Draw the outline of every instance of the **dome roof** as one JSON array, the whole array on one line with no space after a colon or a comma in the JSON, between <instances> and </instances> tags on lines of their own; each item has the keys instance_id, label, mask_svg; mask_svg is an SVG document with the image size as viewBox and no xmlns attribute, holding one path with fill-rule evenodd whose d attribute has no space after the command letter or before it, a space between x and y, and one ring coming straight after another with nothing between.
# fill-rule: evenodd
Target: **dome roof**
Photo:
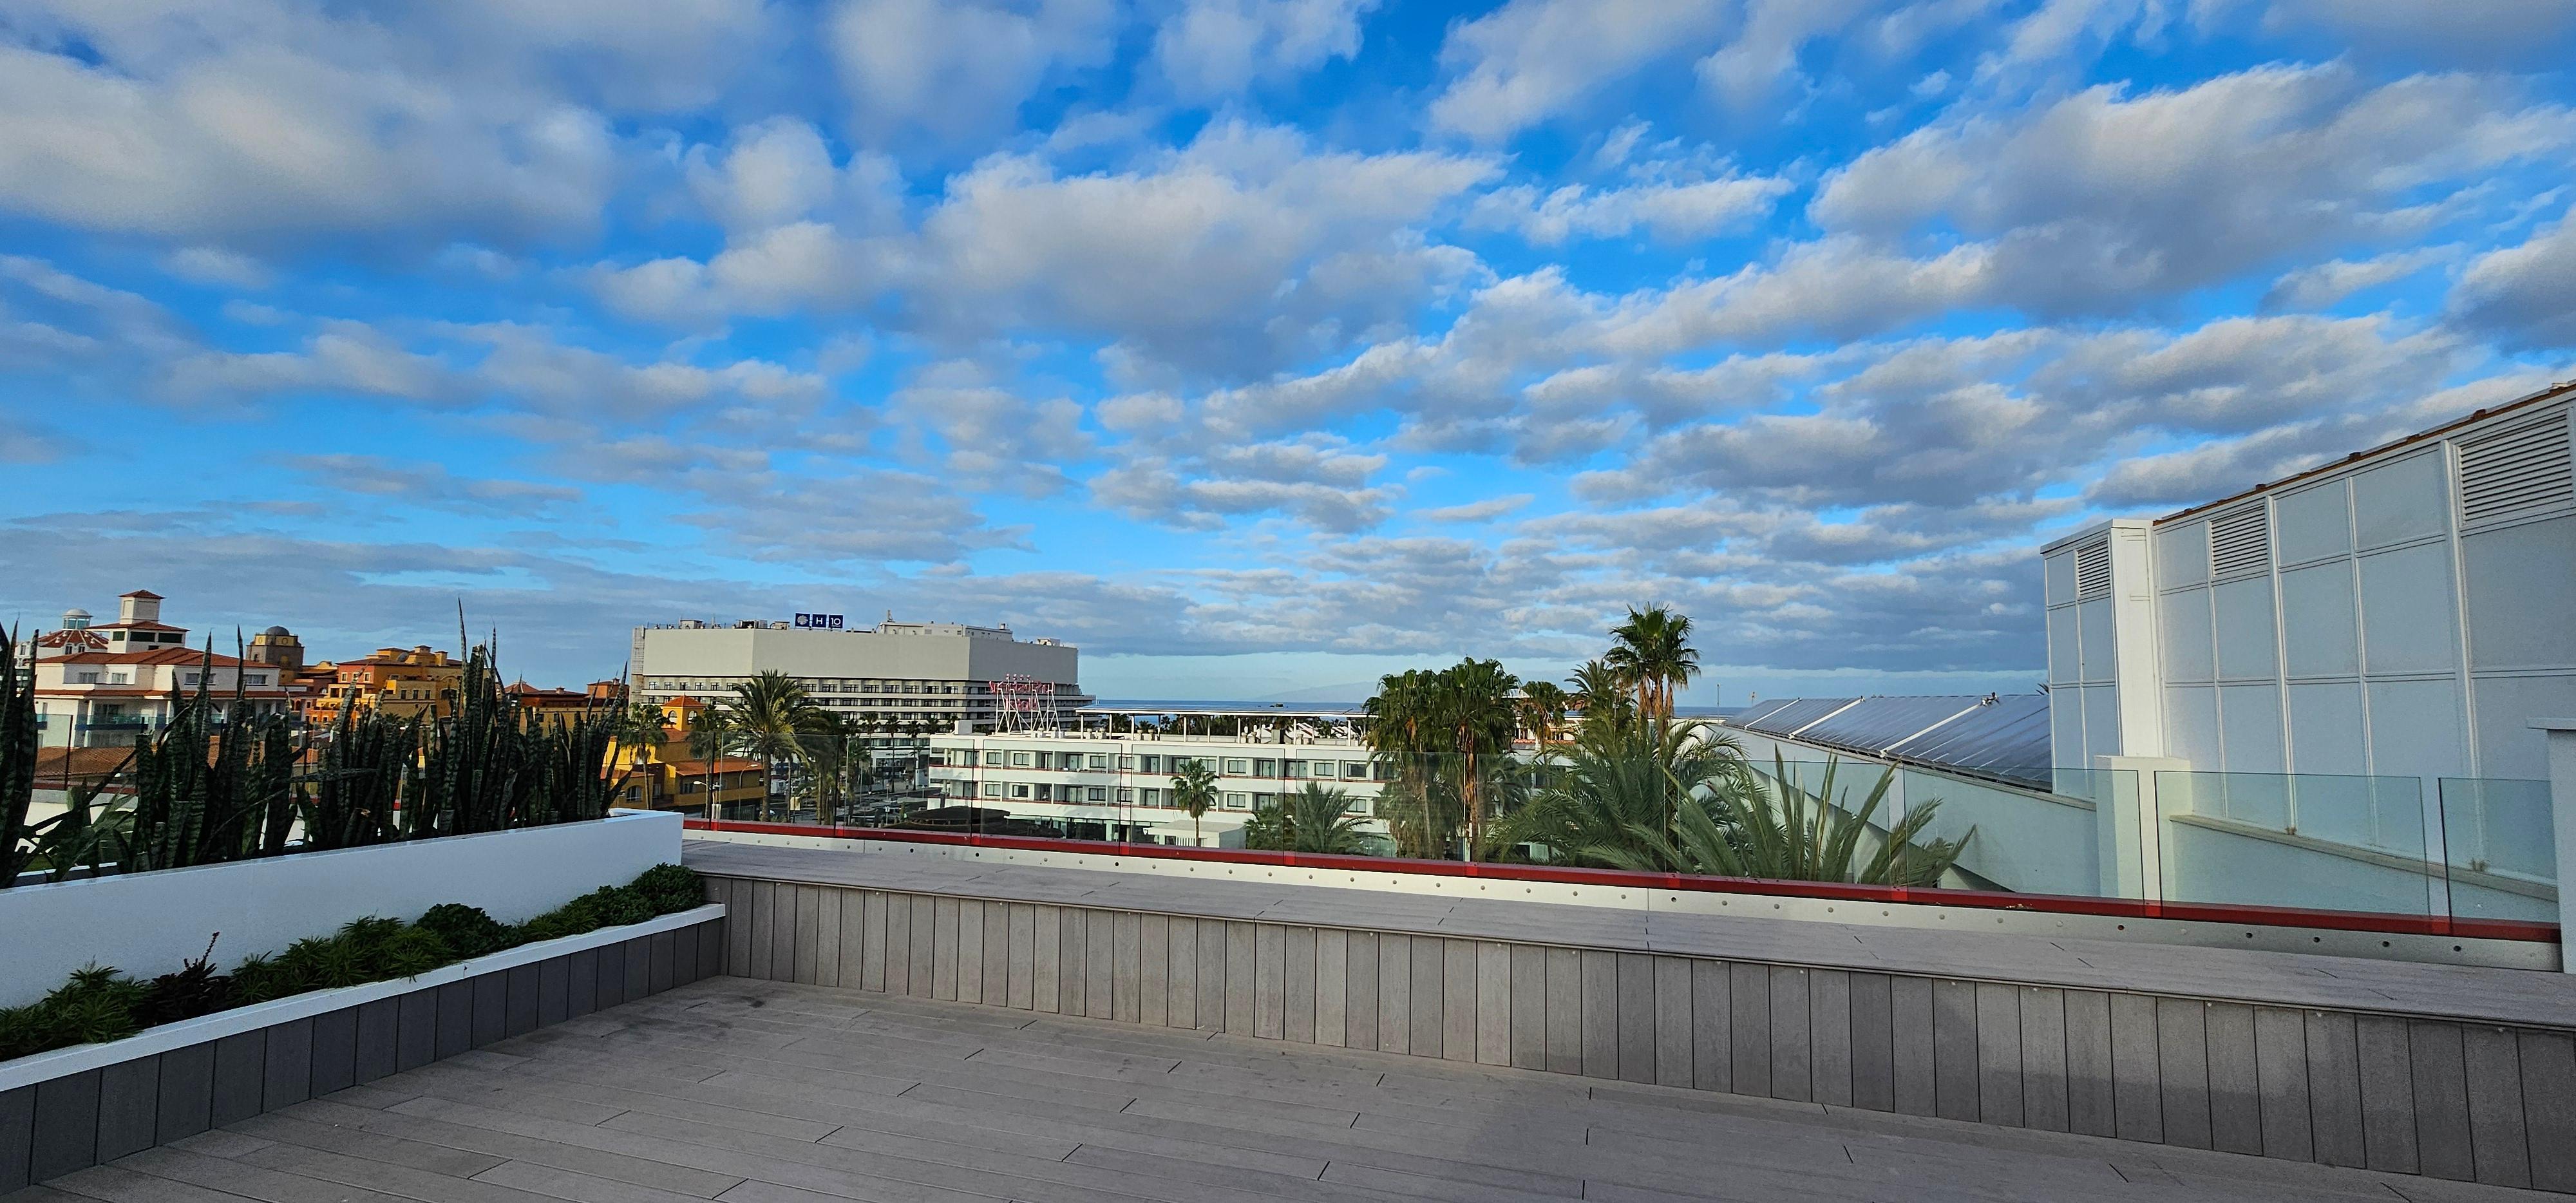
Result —
<instances>
[{"instance_id":1,"label":"dome roof","mask_svg":"<svg viewBox=\"0 0 2576 1203\"><path fill-rule=\"evenodd\" d=\"M292 633L282 625L273 625L262 632L263 635L274 636L288 636Z\"/></svg>"}]
</instances>

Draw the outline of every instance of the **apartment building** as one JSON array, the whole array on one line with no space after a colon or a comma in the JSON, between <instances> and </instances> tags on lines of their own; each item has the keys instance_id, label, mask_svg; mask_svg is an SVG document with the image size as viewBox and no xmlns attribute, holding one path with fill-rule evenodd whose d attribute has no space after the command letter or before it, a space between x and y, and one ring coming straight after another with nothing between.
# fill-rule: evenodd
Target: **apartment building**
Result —
<instances>
[{"instance_id":1,"label":"apartment building","mask_svg":"<svg viewBox=\"0 0 2576 1203\"><path fill-rule=\"evenodd\" d=\"M98 625L85 610L66 611L61 628L34 639L30 658L41 745L61 748L125 746L166 726L180 699L204 689L221 715L238 704L247 715L289 711L290 695L279 668L187 647L187 629L161 622L163 597L144 589L120 596L117 621Z\"/></svg>"},{"instance_id":2,"label":"apartment building","mask_svg":"<svg viewBox=\"0 0 2576 1203\"><path fill-rule=\"evenodd\" d=\"M314 670L331 674L318 695L306 705L307 722L326 727L336 723L344 709L430 719L453 717L460 695L465 662L450 654L421 644L410 649L381 648L364 658L319 664Z\"/></svg>"},{"instance_id":3,"label":"apartment building","mask_svg":"<svg viewBox=\"0 0 2576 1203\"><path fill-rule=\"evenodd\" d=\"M1218 735L1072 729L1023 733L942 734L930 736L932 787L955 804L1006 811L1011 817L1061 825L1068 836L1216 847L1241 846L1241 829L1257 806L1312 783L1347 790L1367 832L1383 836L1387 827L1374 810L1382 776L1364 743L1309 720L1286 725L1242 726L1240 735ZM1172 799L1172 775L1195 760L1218 774L1219 801L1196 826ZM1280 718L1275 712L1249 712L1237 718Z\"/></svg>"}]
</instances>

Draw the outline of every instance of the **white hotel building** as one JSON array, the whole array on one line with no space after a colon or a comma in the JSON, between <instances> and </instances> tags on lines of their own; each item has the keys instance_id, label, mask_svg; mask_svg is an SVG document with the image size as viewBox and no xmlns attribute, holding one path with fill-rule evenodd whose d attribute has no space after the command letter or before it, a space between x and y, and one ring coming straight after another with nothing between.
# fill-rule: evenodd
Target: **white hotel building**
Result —
<instances>
[{"instance_id":1,"label":"white hotel building","mask_svg":"<svg viewBox=\"0 0 2576 1203\"><path fill-rule=\"evenodd\" d=\"M1050 639L1020 639L1007 628L948 623L900 623L889 620L871 629L810 628L779 621L740 621L727 624L692 620L633 629L630 658L633 691L657 705L681 695L718 703L759 672L775 670L799 681L818 704L857 723L931 725L947 731L962 722L983 730L999 725L1002 699L993 684L1014 679L1050 707L1067 712L1091 701L1078 685L1078 648Z\"/></svg>"},{"instance_id":2,"label":"white hotel building","mask_svg":"<svg viewBox=\"0 0 2576 1203\"><path fill-rule=\"evenodd\" d=\"M1383 836L1386 824L1374 814L1380 783L1368 748L1331 715L1290 715L1283 731L1279 711L1165 710L1087 711L1083 721L1184 715L1194 721L1230 716L1242 724L1241 735L1182 734L1081 729L931 736L933 786L955 804L1006 811L1014 818L1060 823L1077 837L1234 847L1255 807L1313 783L1347 790L1364 831ZM1171 800L1171 777L1190 759L1203 762L1218 774L1219 801L1196 826Z\"/></svg>"}]
</instances>

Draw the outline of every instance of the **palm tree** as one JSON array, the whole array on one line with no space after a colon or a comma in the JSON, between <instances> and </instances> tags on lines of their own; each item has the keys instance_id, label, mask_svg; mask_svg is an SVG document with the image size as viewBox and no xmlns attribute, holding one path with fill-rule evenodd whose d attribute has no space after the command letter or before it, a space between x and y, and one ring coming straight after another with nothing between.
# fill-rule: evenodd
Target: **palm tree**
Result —
<instances>
[{"instance_id":1,"label":"palm tree","mask_svg":"<svg viewBox=\"0 0 2576 1203\"><path fill-rule=\"evenodd\" d=\"M1497 830L1493 843L1499 849L1525 843L1547 848L1551 861L1651 871L1680 871L1686 864L1674 845L1672 812L1675 799L1741 794L1756 788L1734 741L1692 721L1666 724L1589 724L1551 761L1548 785Z\"/></svg>"},{"instance_id":2,"label":"palm tree","mask_svg":"<svg viewBox=\"0 0 2576 1203\"><path fill-rule=\"evenodd\" d=\"M1286 796L1283 805L1291 852L1359 854L1367 852L1367 839L1360 829L1361 817L1349 812L1354 800L1347 790L1309 781L1298 791Z\"/></svg>"},{"instance_id":3,"label":"palm tree","mask_svg":"<svg viewBox=\"0 0 2576 1203\"><path fill-rule=\"evenodd\" d=\"M1507 758L1517 723L1519 678L1504 670L1498 661L1464 659L1438 675L1433 711L1443 743L1458 756L1459 795L1465 811L1468 830L1467 859L1474 860L1484 834L1489 789L1483 777Z\"/></svg>"},{"instance_id":4,"label":"palm tree","mask_svg":"<svg viewBox=\"0 0 2576 1203\"><path fill-rule=\"evenodd\" d=\"M1766 788L1725 795L1722 816L1701 805L1682 808L1679 851L1688 871L1735 876L1914 887L1936 887L1975 836L1974 826L1955 840L1922 838L1940 806L1937 798L1909 804L1905 815L1889 827L1870 861L1856 869L1858 843L1895 779L1893 766L1883 769L1861 805L1853 808L1846 792L1834 789L1838 762L1830 758L1814 794L1795 785L1775 749L1775 771Z\"/></svg>"},{"instance_id":5,"label":"palm tree","mask_svg":"<svg viewBox=\"0 0 2576 1203\"><path fill-rule=\"evenodd\" d=\"M708 817L712 822L722 817L716 798L715 781L718 761L734 744L725 712L713 706L701 707L688 724L686 732L688 755L703 763Z\"/></svg>"},{"instance_id":6,"label":"palm tree","mask_svg":"<svg viewBox=\"0 0 2576 1203\"><path fill-rule=\"evenodd\" d=\"M809 767L809 786L813 791L818 813L836 818L851 761L851 728L841 715L825 709L817 729L800 739L804 761Z\"/></svg>"},{"instance_id":7,"label":"palm tree","mask_svg":"<svg viewBox=\"0 0 2576 1203\"><path fill-rule=\"evenodd\" d=\"M1675 692L1699 674L1698 654L1689 644L1692 622L1687 616L1676 614L1659 603L1641 610L1630 606L1627 620L1610 631L1616 643L1604 658L1609 665L1621 672L1635 689L1639 711L1647 715L1668 718L1673 713Z\"/></svg>"},{"instance_id":8,"label":"palm tree","mask_svg":"<svg viewBox=\"0 0 2576 1203\"><path fill-rule=\"evenodd\" d=\"M664 735L663 715L658 707L647 701L638 700L616 708L607 717L610 737L617 748L628 752L628 764L623 775L630 776L644 765L660 748ZM617 788L624 788L622 779Z\"/></svg>"},{"instance_id":9,"label":"palm tree","mask_svg":"<svg viewBox=\"0 0 2576 1203\"><path fill-rule=\"evenodd\" d=\"M1521 691L1521 723L1532 732L1542 750L1554 741L1556 730L1571 703L1571 698L1564 689L1549 681L1531 681L1524 684Z\"/></svg>"},{"instance_id":10,"label":"palm tree","mask_svg":"<svg viewBox=\"0 0 2576 1203\"><path fill-rule=\"evenodd\" d=\"M763 763L765 782L762 816L767 818L768 796L776 792L778 770L782 764L798 764L806 751L805 739L823 733L830 720L827 712L813 702L800 683L775 670L766 670L737 686L736 697L726 703L725 725L734 735L738 747Z\"/></svg>"},{"instance_id":11,"label":"palm tree","mask_svg":"<svg viewBox=\"0 0 2576 1203\"><path fill-rule=\"evenodd\" d=\"M1217 776L1204 760L1192 759L1181 764L1171 777L1173 802L1186 811L1193 820L1194 847L1202 844L1201 818L1218 799Z\"/></svg>"},{"instance_id":12,"label":"palm tree","mask_svg":"<svg viewBox=\"0 0 2576 1203\"><path fill-rule=\"evenodd\" d=\"M1628 682L1618 669L1601 659L1594 659L1579 667L1567 682L1574 687L1570 696L1572 706L1580 713L1582 725L1617 727L1628 725L1636 713Z\"/></svg>"}]
</instances>

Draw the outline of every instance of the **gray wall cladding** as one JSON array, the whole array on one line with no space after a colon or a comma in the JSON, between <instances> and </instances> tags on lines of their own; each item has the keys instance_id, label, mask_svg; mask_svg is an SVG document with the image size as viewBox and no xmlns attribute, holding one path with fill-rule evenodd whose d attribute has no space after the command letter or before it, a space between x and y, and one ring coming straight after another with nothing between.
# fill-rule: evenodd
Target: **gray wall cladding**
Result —
<instances>
[{"instance_id":1,"label":"gray wall cladding","mask_svg":"<svg viewBox=\"0 0 2576 1203\"><path fill-rule=\"evenodd\" d=\"M745 878L709 877L710 899L725 904L727 974L1665 1085L2576 1192L2576 1033L2231 1002L1358 930L903 893Z\"/></svg>"},{"instance_id":2,"label":"gray wall cladding","mask_svg":"<svg viewBox=\"0 0 2576 1203\"><path fill-rule=\"evenodd\" d=\"M710 921L490 973L0 1092L0 1194L467 1050L519 1033L723 972L725 922Z\"/></svg>"}]
</instances>

